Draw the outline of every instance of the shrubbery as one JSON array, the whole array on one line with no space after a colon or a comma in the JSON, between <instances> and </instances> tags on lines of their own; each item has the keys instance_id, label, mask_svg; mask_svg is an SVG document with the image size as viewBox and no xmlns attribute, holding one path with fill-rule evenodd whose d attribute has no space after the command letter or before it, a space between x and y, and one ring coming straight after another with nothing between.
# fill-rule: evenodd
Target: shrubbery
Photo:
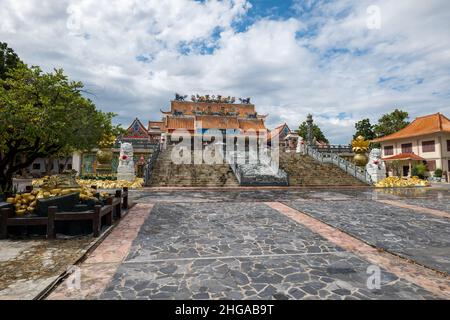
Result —
<instances>
[{"instance_id":1,"label":"shrubbery","mask_svg":"<svg viewBox=\"0 0 450 320\"><path fill-rule=\"evenodd\" d=\"M428 170L426 166L426 165L421 163L416 165L412 168L412 176L416 176L420 178L420 179L424 179L426 174Z\"/></svg>"},{"instance_id":2,"label":"shrubbery","mask_svg":"<svg viewBox=\"0 0 450 320\"><path fill-rule=\"evenodd\" d=\"M110 180L114 181L118 179L117 178L115 175L100 175L90 174L86 174L84 175L80 175L79 179L84 180L98 180L103 181Z\"/></svg>"}]
</instances>

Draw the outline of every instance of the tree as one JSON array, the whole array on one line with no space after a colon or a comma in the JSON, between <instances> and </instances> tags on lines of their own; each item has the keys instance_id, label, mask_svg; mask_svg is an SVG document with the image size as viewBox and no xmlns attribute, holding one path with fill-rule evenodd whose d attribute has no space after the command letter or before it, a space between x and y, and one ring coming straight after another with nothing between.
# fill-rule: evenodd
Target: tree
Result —
<instances>
[{"instance_id":1,"label":"tree","mask_svg":"<svg viewBox=\"0 0 450 320\"><path fill-rule=\"evenodd\" d=\"M318 125L314 123L313 124L312 130L313 138L314 138L318 141L323 142L328 144L329 142ZM307 137L308 126L306 121L305 121L303 122L302 122L298 129L297 133L303 138L306 139Z\"/></svg>"},{"instance_id":2,"label":"tree","mask_svg":"<svg viewBox=\"0 0 450 320\"><path fill-rule=\"evenodd\" d=\"M353 139L356 139L359 135L363 136L366 140L371 140L375 138L376 137L369 119L365 119L358 121L355 125L356 132L353 137Z\"/></svg>"},{"instance_id":3,"label":"tree","mask_svg":"<svg viewBox=\"0 0 450 320\"><path fill-rule=\"evenodd\" d=\"M46 74L38 67L28 67L20 62L17 67L7 72L5 79L0 80L0 189L9 191L12 187L12 176L22 169L28 167L37 158L43 158L72 150L88 150L96 146L105 134L114 134L121 131L118 127L112 125L113 113L105 113L97 110L93 102L82 95L83 84L79 82L69 81L61 69Z\"/></svg>"},{"instance_id":4,"label":"tree","mask_svg":"<svg viewBox=\"0 0 450 320\"><path fill-rule=\"evenodd\" d=\"M386 114L381 117L376 125L374 125L374 131L377 137L382 137L391 134L400 130L407 126L410 123L407 120L409 116L407 112L397 109L389 114Z\"/></svg>"},{"instance_id":5,"label":"tree","mask_svg":"<svg viewBox=\"0 0 450 320\"><path fill-rule=\"evenodd\" d=\"M16 68L21 61L17 54L5 43L0 42L0 79L4 80L8 71L13 69Z\"/></svg>"}]
</instances>

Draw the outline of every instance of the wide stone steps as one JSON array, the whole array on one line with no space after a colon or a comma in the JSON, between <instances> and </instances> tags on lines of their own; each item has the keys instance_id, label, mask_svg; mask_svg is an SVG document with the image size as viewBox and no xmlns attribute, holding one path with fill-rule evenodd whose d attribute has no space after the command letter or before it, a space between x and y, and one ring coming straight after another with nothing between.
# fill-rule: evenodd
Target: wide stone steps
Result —
<instances>
[{"instance_id":1,"label":"wide stone steps","mask_svg":"<svg viewBox=\"0 0 450 320\"><path fill-rule=\"evenodd\" d=\"M211 165L205 164L174 164L171 160L171 156L172 148L170 147L163 151L158 158L152 173L151 181L150 185L154 187L237 187L239 184L228 164L215 164Z\"/></svg>"},{"instance_id":2,"label":"wide stone steps","mask_svg":"<svg viewBox=\"0 0 450 320\"><path fill-rule=\"evenodd\" d=\"M330 164L321 164L309 156L292 153L280 153L280 167L288 173L289 181L289 185L294 186L363 186L365 184L334 165Z\"/></svg>"}]
</instances>

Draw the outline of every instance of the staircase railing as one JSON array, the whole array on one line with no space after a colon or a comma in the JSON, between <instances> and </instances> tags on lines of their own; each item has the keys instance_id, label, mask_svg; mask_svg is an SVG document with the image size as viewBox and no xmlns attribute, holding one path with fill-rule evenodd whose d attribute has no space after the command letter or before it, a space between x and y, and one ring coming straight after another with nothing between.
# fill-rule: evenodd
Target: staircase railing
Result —
<instances>
[{"instance_id":1,"label":"staircase railing","mask_svg":"<svg viewBox=\"0 0 450 320\"><path fill-rule=\"evenodd\" d=\"M159 155L161 145L158 143L153 149L153 151L150 157L147 161L144 172L144 182L145 186L149 186L151 181L151 177L153 170L155 164Z\"/></svg>"},{"instance_id":2,"label":"staircase railing","mask_svg":"<svg viewBox=\"0 0 450 320\"><path fill-rule=\"evenodd\" d=\"M313 148L323 153L352 153L352 146L350 145L317 145L315 146L310 146Z\"/></svg>"},{"instance_id":3,"label":"staircase railing","mask_svg":"<svg viewBox=\"0 0 450 320\"><path fill-rule=\"evenodd\" d=\"M229 165L233 172L240 185L242 184L242 172L237 163L238 162L236 158L235 159L235 155L229 152L224 152L225 145L224 147L220 147L216 150L218 150L220 155L225 162L225 163L229 164Z\"/></svg>"},{"instance_id":4,"label":"staircase railing","mask_svg":"<svg viewBox=\"0 0 450 320\"><path fill-rule=\"evenodd\" d=\"M286 172L279 167L278 162L274 161L271 157L264 153L259 154L255 150L250 150L242 154L238 152L224 152L223 148L219 148L219 153L225 161L231 168L240 185L251 186L260 186L264 185L268 186L275 185L279 186L282 185L288 185L288 176ZM251 161L255 161L257 166L260 166L268 168L272 171L270 174L249 174L244 167L250 165ZM245 164L248 159L249 163Z\"/></svg>"},{"instance_id":5,"label":"staircase railing","mask_svg":"<svg viewBox=\"0 0 450 320\"><path fill-rule=\"evenodd\" d=\"M359 167L352 163L339 156L338 154L319 151L319 149L308 146L306 149L307 154L319 162L324 163L330 163L340 168L349 174L361 181L370 185L374 184L370 175L364 168Z\"/></svg>"}]
</instances>

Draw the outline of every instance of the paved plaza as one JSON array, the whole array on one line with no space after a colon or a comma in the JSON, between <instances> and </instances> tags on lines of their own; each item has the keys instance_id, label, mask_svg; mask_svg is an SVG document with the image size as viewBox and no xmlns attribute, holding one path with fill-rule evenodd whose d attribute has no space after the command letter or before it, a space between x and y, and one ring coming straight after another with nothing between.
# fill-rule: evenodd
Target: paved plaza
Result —
<instances>
[{"instance_id":1,"label":"paved plaza","mask_svg":"<svg viewBox=\"0 0 450 320\"><path fill-rule=\"evenodd\" d=\"M93 251L79 267L81 271L81 288L69 290L64 281L49 295L49 299L324 299L450 299L450 190L437 188L394 190L386 191L367 188L341 189L281 189L202 190L145 190L132 192L133 208L97 249Z\"/></svg>"}]
</instances>

